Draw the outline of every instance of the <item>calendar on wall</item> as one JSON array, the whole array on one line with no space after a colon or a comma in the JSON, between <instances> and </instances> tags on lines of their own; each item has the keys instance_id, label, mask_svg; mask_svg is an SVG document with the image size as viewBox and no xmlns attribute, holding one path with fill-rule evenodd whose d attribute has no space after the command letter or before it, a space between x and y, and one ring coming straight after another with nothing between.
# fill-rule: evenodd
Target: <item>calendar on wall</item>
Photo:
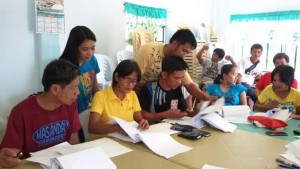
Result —
<instances>
[{"instance_id":1,"label":"calendar on wall","mask_svg":"<svg viewBox=\"0 0 300 169\"><path fill-rule=\"evenodd\" d=\"M65 24L64 5L63 0L37 0L35 1L36 17L36 32L39 33L64 33L65 31Z\"/></svg>"}]
</instances>

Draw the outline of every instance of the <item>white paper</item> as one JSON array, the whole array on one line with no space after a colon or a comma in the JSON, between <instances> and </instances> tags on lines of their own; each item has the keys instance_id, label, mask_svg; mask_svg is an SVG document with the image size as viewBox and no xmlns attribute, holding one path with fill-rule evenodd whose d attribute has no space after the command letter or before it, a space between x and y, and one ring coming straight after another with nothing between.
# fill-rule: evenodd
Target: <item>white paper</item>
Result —
<instances>
[{"instance_id":1,"label":"white paper","mask_svg":"<svg viewBox=\"0 0 300 169\"><path fill-rule=\"evenodd\" d=\"M225 100L223 97L219 99L215 102L215 104L208 107L203 110L198 112L193 118L192 121L193 119L193 125L198 128L202 128L202 127L206 126L206 123L201 120L202 116L203 116L207 114L215 112L220 114L222 109L221 109L225 102Z\"/></svg>"},{"instance_id":2,"label":"white paper","mask_svg":"<svg viewBox=\"0 0 300 169\"><path fill-rule=\"evenodd\" d=\"M72 145L72 148L78 151L94 147L99 146L102 148L106 155L110 158L124 154L132 151L132 150L126 147L111 139L107 138L102 138L96 140L83 143L74 145ZM66 153L59 151L62 154L66 154Z\"/></svg>"},{"instance_id":3,"label":"white paper","mask_svg":"<svg viewBox=\"0 0 300 169\"><path fill-rule=\"evenodd\" d=\"M200 112L209 106L210 102L211 101L201 101L199 106L199 110Z\"/></svg>"},{"instance_id":4,"label":"white paper","mask_svg":"<svg viewBox=\"0 0 300 169\"><path fill-rule=\"evenodd\" d=\"M158 154L167 158L171 157L179 153L181 153L189 150L192 148L183 145L175 141L170 135L170 124L164 123L166 124L159 124L152 126L150 126L148 130L144 131L139 131L137 128L138 124L135 122L127 122L123 120L116 117L113 117L115 120L122 128L128 135L132 140L137 141L142 141L154 152ZM163 130L159 132L158 131L158 130Z\"/></svg>"},{"instance_id":5,"label":"white paper","mask_svg":"<svg viewBox=\"0 0 300 169\"><path fill-rule=\"evenodd\" d=\"M273 113L274 114L270 116L270 117L281 120L286 122L290 117L291 113L288 109L285 109L281 110L280 108L280 110Z\"/></svg>"},{"instance_id":6,"label":"white paper","mask_svg":"<svg viewBox=\"0 0 300 169\"><path fill-rule=\"evenodd\" d=\"M169 158L178 154L181 153L191 150L192 148L189 147L181 144L175 141L169 134L161 132L141 132L139 135L139 136L144 143L154 152L159 155Z\"/></svg>"},{"instance_id":7,"label":"white paper","mask_svg":"<svg viewBox=\"0 0 300 169\"><path fill-rule=\"evenodd\" d=\"M99 147L95 147L87 149L70 154L51 159L51 167L55 169L60 169L58 168L65 169L80 169L84 168L93 169L116 169L116 167L114 163L110 160L104 152L101 147L97 146Z\"/></svg>"},{"instance_id":8,"label":"white paper","mask_svg":"<svg viewBox=\"0 0 300 169\"><path fill-rule=\"evenodd\" d=\"M139 137L137 135L139 132L138 128L137 130L138 124L138 123L134 121L128 122L116 117L113 117L114 119L120 126L128 135L130 138L136 142L140 142L141 141Z\"/></svg>"},{"instance_id":9,"label":"white paper","mask_svg":"<svg viewBox=\"0 0 300 169\"><path fill-rule=\"evenodd\" d=\"M285 154L281 154L279 155L294 163L298 165L300 165L300 140L298 140L300 139L296 140L286 145L287 151L286 150Z\"/></svg>"},{"instance_id":10,"label":"white paper","mask_svg":"<svg viewBox=\"0 0 300 169\"><path fill-rule=\"evenodd\" d=\"M210 113L208 114L204 116L203 115L201 119L205 121L214 127L221 130L225 132L234 132L234 130L238 127L236 126L235 125L230 123L220 116L219 114L215 113Z\"/></svg>"},{"instance_id":11,"label":"white paper","mask_svg":"<svg viewBox=\"0 0 300 169\"><path fill-rule=\"evenodd\" d=\"M206 164L201 168L204 169L225 169L227 168L218 167Z\"/></svg>"},{"instance_id":12,"label":"white paper","mask_svg":"<svg viewBox=\"0 0 300 169\"><path fill-rule=\"evenodd\" d=\"M224 119L228 121L228 122L239 123L250 124L250 123L247 118L250 114L251 110L249 106L247 105L237 105L233 106L224 106L222 107Z\"/></svg>"},{"instance_id":13,"label":"white paper","mask_svg":"<svg viewBox=\"0 0 300 169\"><path fill-rule=\"evenodd\" d=\"M209 113L216 112L221 113L221 109L225 102L225 100L223 96L222 98L220 98L217 100L216 101L213 105L209 106L203 110L200 110L196 116L199 115L204 115Z\"/></svg>"},{"instance_id":14,"label":"white paper","mask_svg":"<svg viewBox=\"0 0 300 169\"><path fill-rule=\"evenodd\" d=\"M71 146L68 142L64 142L62 143L61 143L52 147L42 150L36 152L32 152L30 153L31 157L27 158L26 160L39 163L49 167L51 165L50 160L52 158L58 157L62 155L56 151L60 149L67 149L71 147Z\"/></svg>"},{"instance_id":15,"label":"white paper","mask_svg":"<svg viewBox=\"0 0 300 169\"><path fill-rule=\"evenodd\" d=\"M159 123L151 125L150 125L148 130L144 131L141 132L161 132L169 134L169 135L174 134L179 132L180 131L172 130L170 129L172 125L169 123Z\"/></svg>"},{"instance_id":16,"label":"white paper","mask_svg":"<svg viewBox=\"0 0 300 169\"><path fill-rule=\"evenodd\" d=\"M109 158L124 154L125 153L132 151L132 150L108 138L103 138L96 140L74 145L70 145L69 143L65 142L49 148L34 153L30 153L32 157L31 157L26 160L30 161L40 163L43 168L49 168L51 164L50 159L60 157L60 156L69 154L73 153L94 147L100 146Z\"/></svg>"}]
</instances>

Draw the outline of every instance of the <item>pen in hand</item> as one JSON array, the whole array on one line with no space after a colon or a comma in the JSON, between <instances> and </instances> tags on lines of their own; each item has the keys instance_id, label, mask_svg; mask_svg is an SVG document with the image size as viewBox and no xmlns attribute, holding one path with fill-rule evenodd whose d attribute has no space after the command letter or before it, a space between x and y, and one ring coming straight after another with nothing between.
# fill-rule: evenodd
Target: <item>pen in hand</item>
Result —
<instances>
[{"instance_id":1,"label":"pen in hand","mask_svg":"<svg viewBox=\"0 0 300 169\"><path fill-rule=\"evenodd\" d=\"M14 158L21 159L23 155L22 151L21 150L18 154L17 152L17 156Z\"/></svg>"}]
</instances>

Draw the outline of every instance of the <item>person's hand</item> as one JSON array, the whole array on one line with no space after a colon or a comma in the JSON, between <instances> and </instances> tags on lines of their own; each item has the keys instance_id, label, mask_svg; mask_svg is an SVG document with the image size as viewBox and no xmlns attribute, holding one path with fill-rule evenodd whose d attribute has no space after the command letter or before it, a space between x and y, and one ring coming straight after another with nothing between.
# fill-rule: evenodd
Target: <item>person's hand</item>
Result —
<instances>
[{"instance_id":1,"label":"person's hand","mask_svg":"<svg viewBox=\"0 0 300 169\"><path fill-rule=\"evenodd\" d=\"M187 113L185 112L181 112L181 110L179 109L168 109L170 110L166 111L165 116L165 118L181 118L187 115Z\"/></svg>"},{"instance_id":2,"label":"person's hand","mask_svg":"<svg viewBox=\"0 0 300 169\"><path fill-rule=\"evenodd\" d=\"M209 48L208 44L206 44L202 46L202 50L208 50Z\"/></svg>"},{"instance_id":3,"label":"person's hand","mask_svg":"<svg viewBox=\"0 0 300 169\"><path fill-rule=\"evenodd\" d=\"M124 135L129 135L118 125L114 125L114 131L118 132Z\"/></svg>"},{"instance_id":4,"label":"person's hand","mask_svg":"<svg viewBox=\"0 0 300 169\"><path fill-rule=\"evenodd\" d=\"M255 77L255 80L259 80L260 79L262 75L261 74L257 74Z\"/></svg>"},{"instance_id":5,"label":"person's hand","mask_svg":"<svg viewBox=\"0 0 300 169\"><path fill-rule=\"evenodd\" d=\"M210 96L210 100L209 100L211 105L213 105L216 101L218 98L217 96Z\"/></svg>"},{"instance_id":6,"label":"person's hand","mask_svg":"<svg viewBox=\"0 0 300 169\"><path fill-rule=\"evenodd\" d=\"M226 55L225 58L226 60L231 61L234 59L229 55Z\"/></svg>"},{"instance_id":7,"label":"person's hand","mask_svg":"<svg viewBox=\"0 0 300 169\"><path fill-rule=\"evenodd\" d=\"M300 120L300 115L292 114L289 116L294 119Z\"/></svg>"},{"instance_id":8,"label":"person's hand","mask_svg":"<svg viewBox=\"0 0 300 169\"><path fill-rule=\"evenodd\" d=\"M0 163L2 167L14 167L18 165L21 161L19 158L17 158L19 152L21 152L21 150L20 149L12 148L3 148L2 150L1 148L0 155Z\"/></svg>"},{"instance_id":9,"label":"person's hand","mask_svg":"<svg viewBox=\"0 0 300 169\"><path fill-rule=\"evenodd\" d=\"M149 128L149 124L147 120L145 119L141 119L139 122L138 129L142 131L147 130Z\"/></svg>"},{"instance_id":10,"label":"person's hand","mask_svg":"<svg viewBox=\"0 0 300 169\"><path fill-rule=\"evenodd\" d=\"M270 110L274 108L278 108L279 106L279 102L275 100L272 100L270 103L266 104L268 110Z\"/></svg>"}]
</instances>

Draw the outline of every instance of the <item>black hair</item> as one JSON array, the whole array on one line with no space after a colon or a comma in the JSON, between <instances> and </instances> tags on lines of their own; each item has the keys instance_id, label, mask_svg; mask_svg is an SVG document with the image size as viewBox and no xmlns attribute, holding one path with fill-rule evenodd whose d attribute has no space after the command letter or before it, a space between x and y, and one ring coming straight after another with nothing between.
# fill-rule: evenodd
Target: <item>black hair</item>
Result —
<instances>
[{"instance_id":1,"label":"black hair","mask_svg":"<svg viewBox=\"0 0 300 169\"><path fill-rule=\"evenodd\" d=\"M71 83L74 79L80 75L80 73L79 68L70 62L66 60L62 59L56 60L58 59L51 61L45 68L43 73L42 82L44 88L44 92L48 92L53 84L57 84L61 86L63 88L67 85Z\"/></svg>"},{"instance_id":2,"label":"black hair","mask_svg":"<svg viewBox=\"0 0 300 169\"><path fill-rule=\"evenodd\" d=\"M219 75L214 79L214 83L217 84L221 84L221 83L223 79L224 74L227 74L225 75L229 74L232 69L232 68L236 67L235 65L231 64L228 64L224 65L221 69L221 74L217 74Z\"/></svg>"},{"instance_id":3,"label":"black hair","mask_svg":"<svg viewBox=\"0 0 300 169\"><path fill-rule=\"evenodd\" d=\"M185 62L183 58L176 56L166 56L168 57L164 57L162 61L162 71L164 71L168 73L168 74L172 74L175 71L179 71L186 70L188 67L187 63Z\"/></svg>"},{"instance_id":4,"label":"black hair","mask_svg":"<svg viewBox=\"0 0 300 169\"><path fill-rule=\"evenodd\" d=\"M137 63L133 60L127 59L128 60L124 60L119 63L113 73L113 77L112 86L116 86L117 82L115 78L116 73L117 73L119 78L121 78L129 75L136 71L137 75L137 81L138 83L141 79L141 71Z\"/></svg>"},{"instance_id":5,"label":"black hair","mask_svg":"<svg viewBox=\"0 0 300 169\"><path fill-rule=\"evenodd\" d=\"M88 27L82 26L77 26L73 28L70 33L69 36L66 46L61 56L60 55L60 59L64 59L69 61L73 63L75 65L79 67L79 57L78 48L81 43L86 40L91 40L96 42L96 38L94 34Z\"/></svg>"},{"instance_id":6,"label":"black hair","mask_svg":"<svg viewBox=\"0 0 300 169\"><path fill-rule=\"evenodd\" d=\"M251 53L253 49L261 49L262 52L263 50L263 48L261 44L255 43L257 44L253 44L251 47L250 51Z\"/></svg>"},{"instance_id":7,"label":"black hair","mask_svg":"<svg viewBox=\"0 0 300 169\"><path fill-rule=\"evenodd\" d=\"M278 53L274 56L273 61L274 65L276 61L276 60L283 59L285 59L288 64L289 62L289 56L287 54L283 53Z\"/></svg>"},{"instance_id":8,"label":"black hair","mask_svg":"<svg viewBox=\"0 0 300 169\"><path fill-rule=\"evenodd\" d=\"M275 74L277 74L278 72L281 81L286 84L289 88L290 91L290 89L294 79L294 70L291 66L287 65L280 65L276 67L275 67L273 71L272 70L271 78L272 82L273 82Z\"/></svg>"},{"instance_id":9,"label":"black hair","mask_svg":"<svg viewBox=\"0 0 300 169\"><path fill-rule=\"evenodd\" d=\"M223 59L225 55L225 51L224 50L220 48L218 48L214 49L213 53L214 51L218 56L220 61L221 60Z\"/></svg>"},{"instance_id":10,"label":"black hair","mask_svg":"<svg viewBox=\"0 0 300 169\"><path fill-rule=\"evenodd\" d=\"M187 43L191 44L194 50L197 46L197 42L195 37L192 31L188 29L181 29L177 31L173 34L173 35L169 41L169 43L173 43L171 42L175 41L179 44L181 45L185 45Z\"/></svg>"}]
</instances>

